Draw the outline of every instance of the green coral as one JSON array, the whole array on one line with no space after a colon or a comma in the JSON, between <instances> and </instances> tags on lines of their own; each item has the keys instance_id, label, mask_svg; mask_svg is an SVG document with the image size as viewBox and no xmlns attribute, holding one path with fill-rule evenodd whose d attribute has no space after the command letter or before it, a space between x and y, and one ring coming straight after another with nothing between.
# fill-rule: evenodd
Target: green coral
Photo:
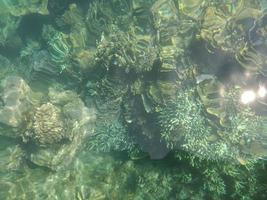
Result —
<instances>
[{"instance_id":1,"label":"green coral","mask_svg":"<svg viewBox=\"0 0 267 200\"><path fill-rule=\"evenodd\" d=\"M259 138L264 137L262 132L265 132L264 123L264 119L258 116L249 108L241 105L238 101L239 93L237 89L227 93L232 97L225 97L224 103L221 111L227 113L224 127L209 120L209 116L205 111L205 107L203 106L194 89L178 90L176 99L167 103L166 106L159 109L158 117L160 124L160 132L162 137L166 143L168 148L172 150L180 148L192 153L201 158L215 160L230 160L237 162L245 163L247 159L254 159L265 152L266 148Z\"/></svg>"},{"instance_id":2,"label":"green coral","mask_svg":"<svg viewBox=\"0 0 267 200\"><path fill-rule=\"evenodd\" d=\"M96 126L94 133L90 138L88 142L88 148L95 151L99 152L122 151L132 151L135 147L133 139L130 135L128 130L123 122L121 118L122 112L121 107L124 97L127 93L127 89L117 77L111 74L107 74L101 81L93 82L88 82L88 98L94 97L97 101L95 103L98 109L97 117Z\"/></svg>"},{"instance_id":3,"label":"green coral","mask_svg":"<svg viewBox=\"0 0 267 200\"><path fill-rule=\"evenodd\" d=\"M96 125L98 125L93 136L91 136L88 142L88 149L91 150L98 152L109 152L116 151L120 152L122 151L126 151L130 152L131 151L135 148L135 144L132 137L129 134L127 129L118 121L114 120L109 123L101 123Z\"/></svg>"},{"instance_id":4,"label":"green coral","mask_svg":"<svg viewBox=\"0 0 267 200\"><path fill-rule=\"evenodd\" d=\"M210 135L212 129L204 117L203 107L199 101L195 99L196 94L194 89L189 89L187 90L183 90L177 91L177 95L175 100L167 103L167 106L160 108L159 113L159 119L161 131L160 132L162 137L167 144L168 148L173 149L182 148L191 151L200 155L207 151L208 146L207 144L207 140Z\"/></svg>"},{"instance_id":5,"label":"green coral","mask_svg":"<svg viewBox=\"0 0 267 200\"><path fill-rule=\"evenodd\" d=\"M245 166L229 162L214 161L210 161L204 160L198 158L194 155L179 151L176 151L175 156L180 161L187 166L186 169L191 167L191 171L193 178L197 176L198 178L195 184L198 188L204 194L205 198L218 199L252 199L256 198L256 195L260 195L263 191L265 186L261 182L258 177L261 176L260 170L261 172L264 163L252 161ZM193 173L197 171L197 174Z\"/></svg>"},{"instance_id":6,"label":"green coral","mask_svg":"<svg viewBox=\"0 0 267 200\"><path fill-rule=\"evenodd\" d=\"M243 157L250 159L254 159L258 157L264 156L267 147L264 141L265 140L266 126L265 127L266 120L264 116L257 115L255 111L251 107L244 105L240 104L239 99L240 93L239 89L235 89L228 92L226 96L226 100L225 111L227 114L228 122L227 120L228 126L224 132L223 137L233 145L238 146Z\"/></svg>"}]
</instances>

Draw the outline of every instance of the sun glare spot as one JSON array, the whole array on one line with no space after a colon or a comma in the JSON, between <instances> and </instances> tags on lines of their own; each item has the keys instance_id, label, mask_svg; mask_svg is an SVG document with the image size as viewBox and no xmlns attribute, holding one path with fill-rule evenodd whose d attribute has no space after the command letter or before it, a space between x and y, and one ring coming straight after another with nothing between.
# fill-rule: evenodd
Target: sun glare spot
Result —
<instances>
[{"instance_id":1,"label":"sun glare spot","mask_svg":"<svg viewBox=\"0 0 267 200\"><path fill-rule=\"evenodd\" d=\"M245 90L241 96L241 102L244 104L248 104L254 101L255 101L256 97L256 95L254 91L250 90L246 91Z\"/></svg>"},{"instance_id":2,"label":"sun glare spot","mask_svg":"<svg viewBox=\"0 0 267 200\"><path fill-rule=\"evenodd\" d=\"M257 92L257 94L260 98L264 98L266 96L267 92L266 88L262 86L260 86Z\"/></svg>"}]
</instances>

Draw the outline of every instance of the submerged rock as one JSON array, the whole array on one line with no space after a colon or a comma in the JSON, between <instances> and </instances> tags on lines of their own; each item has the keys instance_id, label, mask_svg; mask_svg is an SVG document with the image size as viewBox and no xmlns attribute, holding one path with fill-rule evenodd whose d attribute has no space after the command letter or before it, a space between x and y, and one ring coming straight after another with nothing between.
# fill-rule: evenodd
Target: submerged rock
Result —
<instances>
[{"instance_id":1,"label":"submerged rock","mask_svg":"<svg viewBox=\"0 0 267 200\"><path fill-rule=\"evenodd\" d=\"M21 78L17 76L9 76L1 82L1 99L2 105L0 108L0 122L1 126L0 126L3 131L0 132L0 134L10 137L21 137L23 131L26 127L29 119L28 117L33 110L36 101L33 97L33 93L30 88L25 81ZM6 128L12 130L12 133L4 131Z\"/></svg>"}]
</instances>

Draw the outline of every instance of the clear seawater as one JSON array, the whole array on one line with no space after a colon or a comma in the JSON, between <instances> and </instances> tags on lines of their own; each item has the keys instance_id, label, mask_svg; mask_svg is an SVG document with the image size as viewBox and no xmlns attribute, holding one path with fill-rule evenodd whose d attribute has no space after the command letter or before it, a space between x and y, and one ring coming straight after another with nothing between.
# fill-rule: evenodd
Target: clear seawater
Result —
<instances>
[{"instance_id":1,"label":"clear seawater","mask_svg":"<svg viewBox=\"0 0 267 200\"><path fill-rule=\"evenodd\" d=\"M41 0L0 0L0 200L240 200L267 200L267 13L267 0Z\"/></svg>"}]
</instances>

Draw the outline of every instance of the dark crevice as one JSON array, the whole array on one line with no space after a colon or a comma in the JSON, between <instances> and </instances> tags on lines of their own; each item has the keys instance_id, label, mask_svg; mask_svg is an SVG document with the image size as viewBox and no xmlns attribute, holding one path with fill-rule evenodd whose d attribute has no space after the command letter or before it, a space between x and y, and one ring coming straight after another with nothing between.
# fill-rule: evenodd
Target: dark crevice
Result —
<instances>
[{"instance_id":1,"label":"dark crevice","mask_svg":"<svg viewBox=\"0 0 267 200\"><path fill-rule=\"evenodd\" d=\"M51 16L54 17L62 15L68 8L70 3L74 2L72 1L74 0L49 0L48 3L48 9Z\"/></svg>"},{"instance_id":2,"label":"dark crevice","mask_svg":"<svg viewBox=\"0 0 267 200\"><path fill-rule=\"evenodd\" d=\"M23 41L27 41L29 38L33 40L37 40L41 39L42 29L44 24L46 24L50 23L51 20L49 15L47 16L45 15L35 14L24 15L23 17L18 28L18 33L22 40Z\"/></svg>"},{"instance_id":3,"label":"dark crevice","mask_svg":"<svg viewBox=\"0 0 267 200\"><path fill-rule=\"evenodd\" d=\"M243 67L237 62L234 56L234 54L228 54L225 52L219 49L213 48L206 42L202 40L193 43L190 48L191 52L191 56L192 60L196 63L198 63L199 70L201 74L210 74L214 75L218 78L220 82L225 83L230 83L230 82L238 84L239 83L236 83L237 80L244 76L245 71Z\"/></svg>"}]
</instances>

